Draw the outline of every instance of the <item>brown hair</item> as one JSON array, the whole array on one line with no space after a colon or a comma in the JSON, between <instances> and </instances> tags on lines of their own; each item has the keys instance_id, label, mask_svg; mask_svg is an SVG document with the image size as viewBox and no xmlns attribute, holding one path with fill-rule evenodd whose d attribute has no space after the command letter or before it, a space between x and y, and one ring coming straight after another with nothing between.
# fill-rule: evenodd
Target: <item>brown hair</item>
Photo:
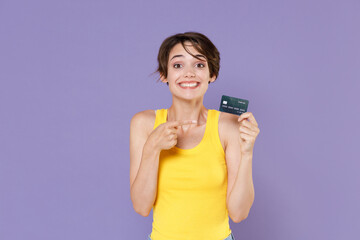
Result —
<instances>
[{"instance_id":1,"label":"brown hair","mask_svg":"<svg viewBox=\"0 0 360 240\"><path fill-rule=\"evenodd\" d=\"M158 69L154 72L159 72L160 76L162 75L167 79L168 67L168 63L169 55L171 50L176 44L181 43L184 49L191 55L196 58L200 60L200 58L194 55L188 51L185 47L184 43L188 40L197 51L205 56L208 63L209 69L210 77L216 76L215 80L218 76L220 65L220 54L218 50L212 42L204 35L200 33L196 32L186 32L184 33L179 33L171 36L165 39L161 45L159 50L157 59L158 61ZM161 79L159 77L158 81Z\"/></svg>"}]
</instances>

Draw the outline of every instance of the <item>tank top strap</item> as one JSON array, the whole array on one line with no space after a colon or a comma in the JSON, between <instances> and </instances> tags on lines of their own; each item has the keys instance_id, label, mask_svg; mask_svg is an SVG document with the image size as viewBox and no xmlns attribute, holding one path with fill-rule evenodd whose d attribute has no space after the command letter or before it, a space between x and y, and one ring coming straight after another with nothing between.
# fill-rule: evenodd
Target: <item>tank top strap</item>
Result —
<instances>
[{"instance_id":1,"label":"tank top strap","mask_svg":"<svg viewBox=\"0 0 360 240\"><path fill-rule=\"evenodd\" d=\"M209 120L208 118L207 125L208 123L207 129L208 129L207 133L207 137L206 142L215 148L214 150L218 151L221 154L225 155L224 150L222 146L221 141L219 135L219 126L218 122L219 122L220 111L218 111L214 109L209 109L208 116Z\"/></svg>"},{"instance_id":2,"label":"tank top strap","mask_svg":"<svg viewBox=\"0 0 360 240\"><path fill-rule=\"evenodd\" d=\"M168 109L158 109L154 112L156 113L155 123L153 129L155 129L161 124L166 122L167 116L167 112L166 110Z\"/></svg>"}]
</instances>

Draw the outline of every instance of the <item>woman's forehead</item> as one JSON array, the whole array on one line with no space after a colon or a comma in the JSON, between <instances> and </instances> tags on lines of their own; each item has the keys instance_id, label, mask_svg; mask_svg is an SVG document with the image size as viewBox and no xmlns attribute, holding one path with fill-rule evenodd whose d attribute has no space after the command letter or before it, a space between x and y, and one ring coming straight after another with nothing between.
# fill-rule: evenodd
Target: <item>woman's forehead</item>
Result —
<instances>
[{"instance_id":1,"label":"woman's forehead","mask_svg":"<svg viewBox=\"0 0 360 240\"><path fill-rule=\"evenodd\" d=\"M169 56L169 60L170 60L175 56L179 55L186 56L193 58L193 56L187 52L184 48L181 43L177 43L171 50ZM199 57L203 56L205 59L205 56L204 56L198 52L194 46L190 43L186 43L186 41L184 44L187 50L193 54L196 55L201 55Z\"/></svg>"}]
</instances>

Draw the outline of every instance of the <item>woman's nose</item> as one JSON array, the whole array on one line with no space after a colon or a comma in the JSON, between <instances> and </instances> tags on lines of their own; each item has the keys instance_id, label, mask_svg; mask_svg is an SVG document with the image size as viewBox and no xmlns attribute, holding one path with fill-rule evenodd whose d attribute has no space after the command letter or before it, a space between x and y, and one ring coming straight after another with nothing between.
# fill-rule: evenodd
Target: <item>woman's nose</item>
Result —
<instances>
[{"instance_id":1,"label":"woman's nose","mask_svg":"<svg viewBox=\"0 0 360 240\"><path fill-rule=\"evenodd\" d=\"M186 71L185 76L186 77L195 77L195 74L193 70L188 68Z\"/></svg>"}]
</instances>

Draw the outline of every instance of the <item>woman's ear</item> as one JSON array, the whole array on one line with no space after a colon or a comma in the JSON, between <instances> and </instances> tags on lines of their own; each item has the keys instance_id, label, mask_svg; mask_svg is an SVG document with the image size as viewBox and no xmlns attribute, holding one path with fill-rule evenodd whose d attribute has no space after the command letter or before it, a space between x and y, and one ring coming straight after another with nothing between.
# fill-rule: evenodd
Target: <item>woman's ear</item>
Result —
<instances>
[{"instance_id":1,"label":"woman's ear","mask_svg":"<svg viewBox=\"0 0 360 240\"><path fill-rule=\"evenodd\" d=\"M168 82L167 81L167 80L162 73L161 75L160 73L160 80L164 83Z\"/></svg>"},{"instance_id":2,"label":"woman's ear","mask_svg":"<svg viewBox=\"0 0 360 240\"><path fill-rule=\"evenodd\" d=\"M216 79L216 75L214 75L214 76L210 78L209 84L214 82Z\"/></svg>"}]
</instances>

